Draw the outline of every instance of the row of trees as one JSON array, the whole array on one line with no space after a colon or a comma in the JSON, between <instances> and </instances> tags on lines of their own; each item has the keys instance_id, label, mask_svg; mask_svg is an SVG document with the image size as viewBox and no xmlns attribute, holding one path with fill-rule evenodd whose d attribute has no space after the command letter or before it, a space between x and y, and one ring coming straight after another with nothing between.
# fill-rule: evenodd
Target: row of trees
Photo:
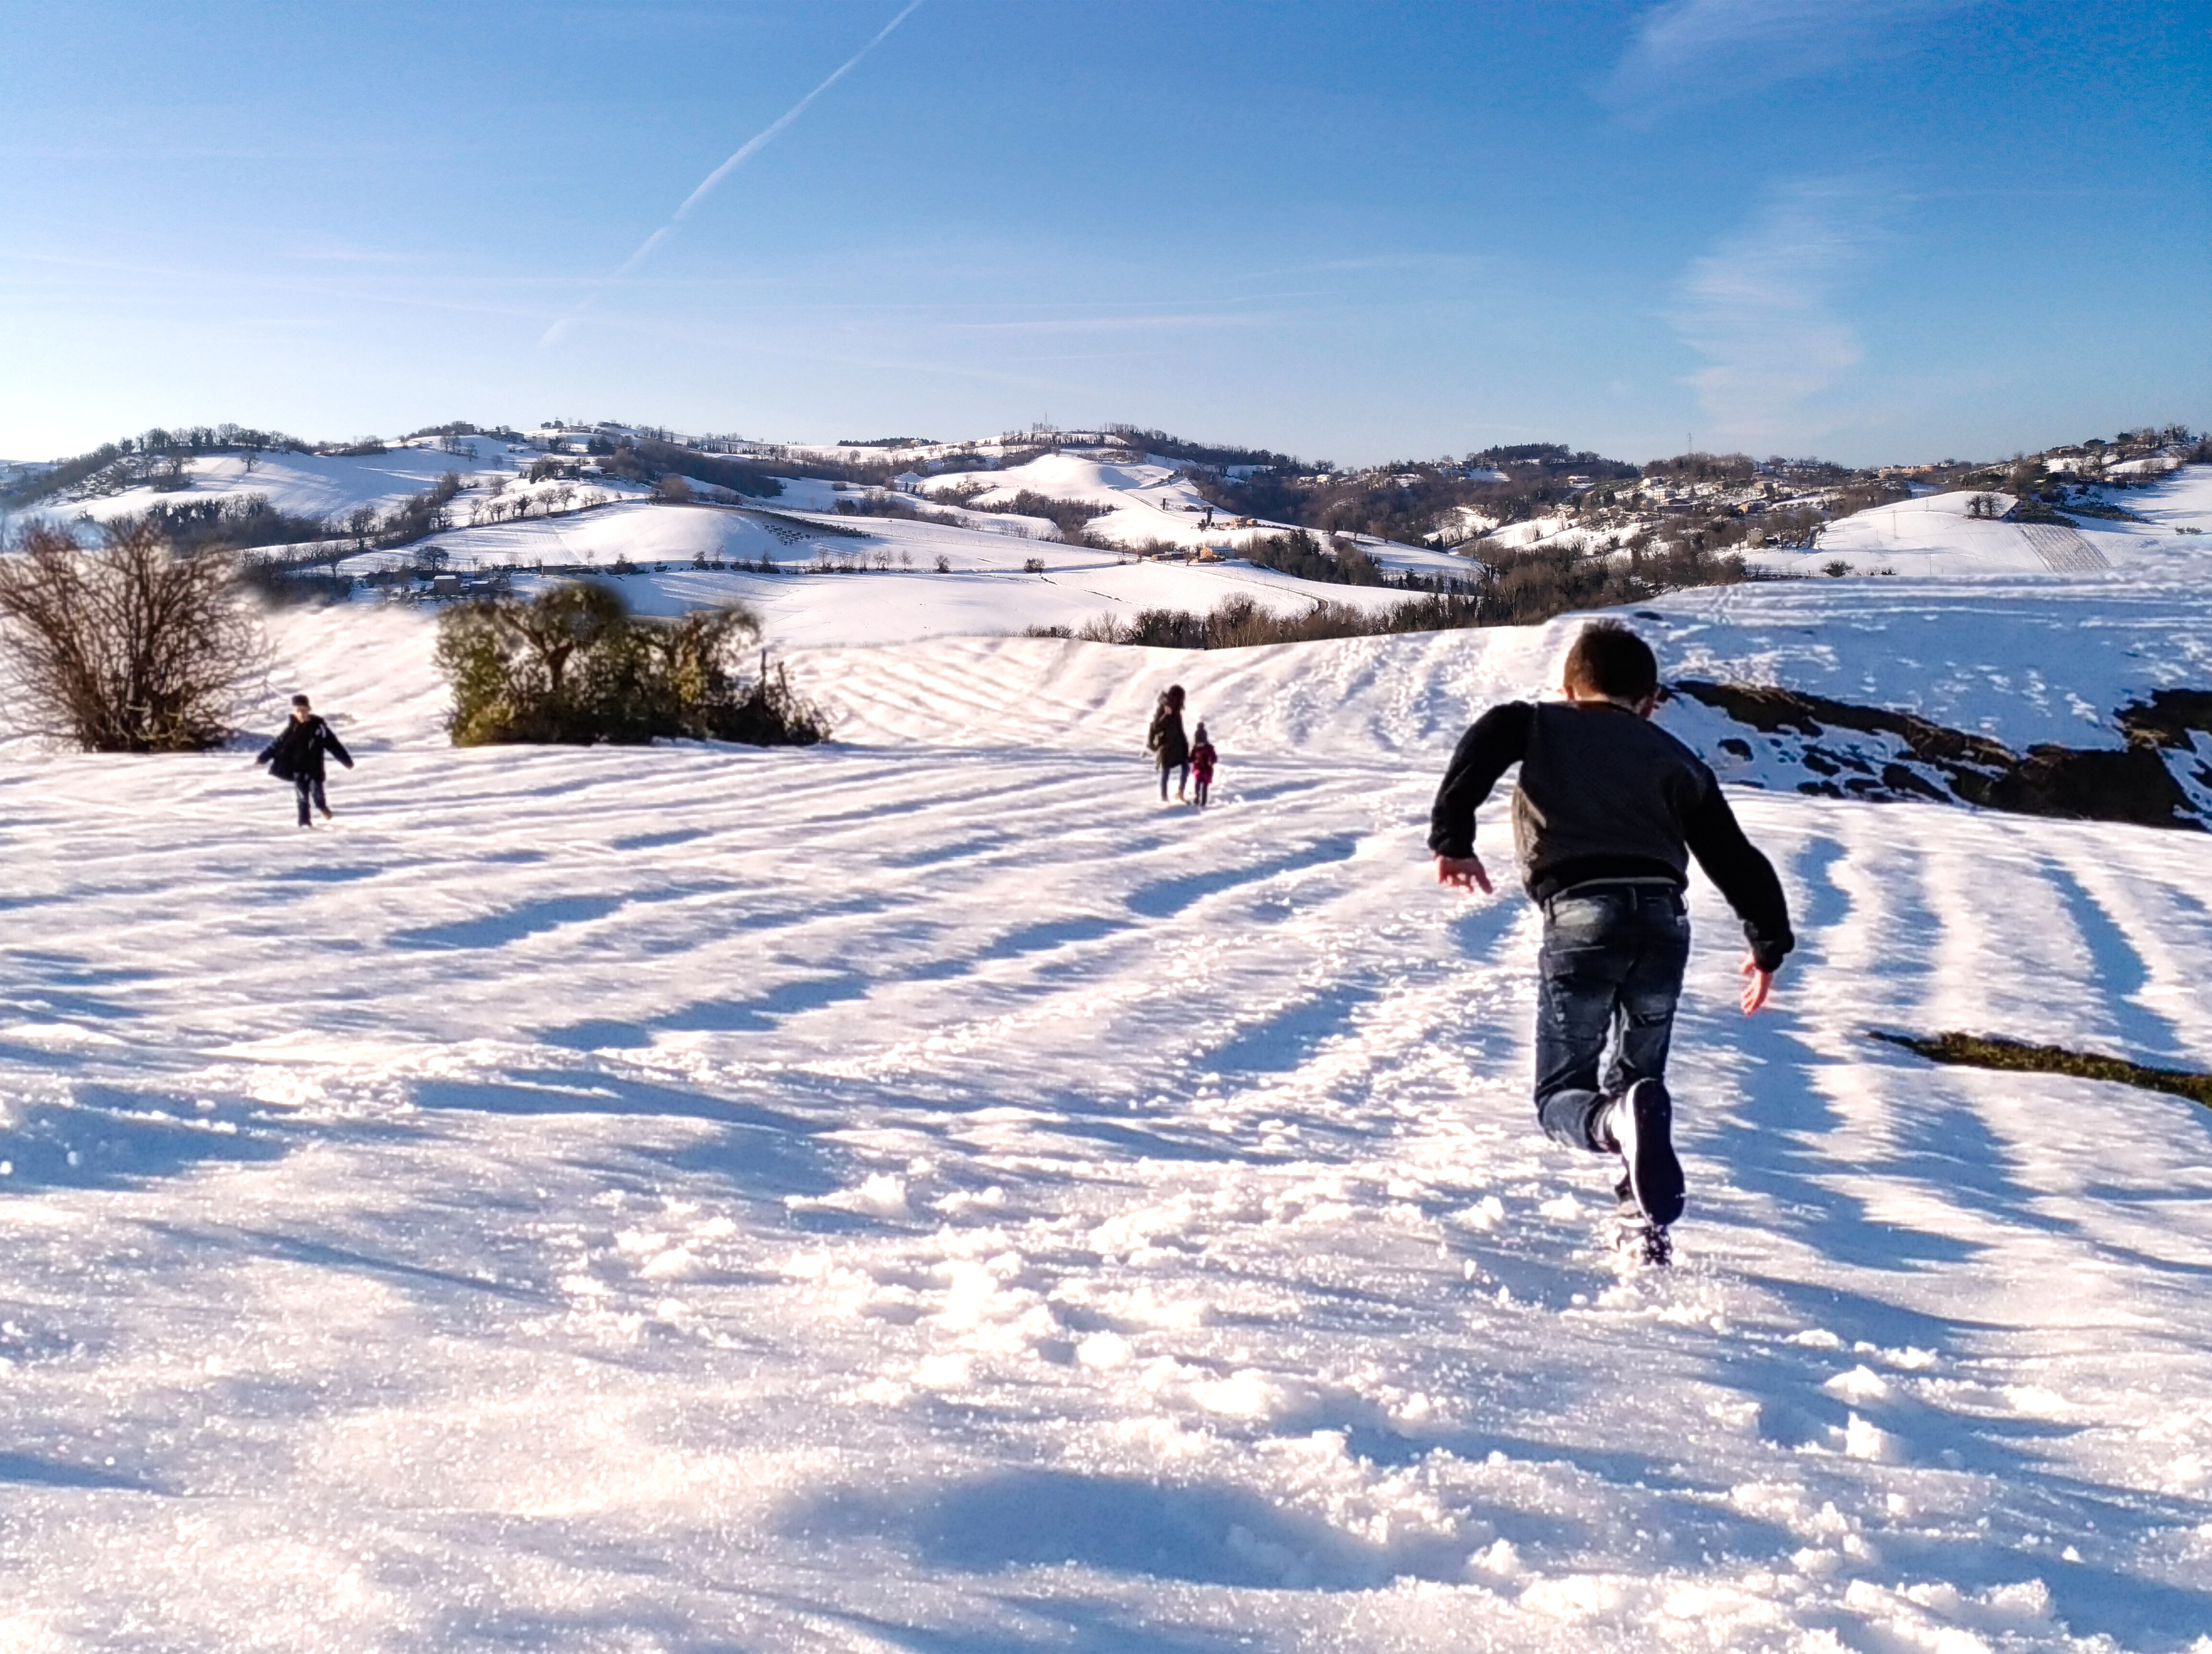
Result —
<instances>
[{"instance_id":1,"label":"row of trees","mask_svg":"<svg viewBox=\"0 0 2212 1654\"><path fill-rule=\"evenodd\" d=\"M1294 524L1320 532L1417 542L1435 537L1469 512L1498 525L1571 510L1591 482L1637 478L1637 467L1558 444L1527 444L1487 449L1460 461L1403 461L1356 472L1303 471L1288 465L1237 478L1202 471L1191 473L1191 481L1201 496L1221 510Z\"/></svg>"},{"instance_id":2,"label":"row of trees","mask_svg":"<svg viewBox=\"0 0 2212 1654\"><path fill-rule=\"evenodd\" d=\"M1242 547L1242 554L1250 562L1316 583L1375 586L1389 584L1385 574L1363 548L1348 540L1338 539L1326 551L1312 534L1302 530L1288 534L1256 538Z\"/></svg>"},{"instance_id":3,"label":"row of trees","mask_svg":"<svg viewBox=\"0 0 2212 1654\"><path fill-rule=\"evenodd\" d=\"M1571 610L1640 603L1668 590L1740 582L1752 577L1740 559L1685 549L1647 556L1632 570L1561 547L1500 554L1486 578L1469 591L1433 592L1379 609L1322 602L1295 613L1279 613L1243 596L1231 597L1207 613L1160 609L1143 610L1126 620L1104 615L1080 627L1034 627L1029 633L1143 646L1212 649L1480 627L1536 624Z\"/></svg>"}]
</instances>

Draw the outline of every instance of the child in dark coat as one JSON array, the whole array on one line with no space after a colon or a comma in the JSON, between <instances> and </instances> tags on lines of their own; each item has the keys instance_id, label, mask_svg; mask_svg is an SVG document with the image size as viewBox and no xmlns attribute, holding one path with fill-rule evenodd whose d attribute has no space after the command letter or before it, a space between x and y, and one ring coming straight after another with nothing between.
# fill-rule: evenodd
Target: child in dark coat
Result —
<instances>
[{"instance_id":1,"label":"child in dark coat","mask_svg":"<svg viewBox=\"0 0 2212 1654\"><path fill-rule=\"evenodd\" d=\"M1210 742L1206 724L1201 721L1196 727L1195 740L1190 752L1191 774L1196 807L1203 809L1208 802L1209 791L1218 758L1216 748Z\"/></svg>"},{"instance_id":2,"label":"child in dark coat","mask_svg":"<svg viewBox=\"0 0 2212 1654\"><path fill-rule=\"evenodd\" d=\"M256 763L269 765L275 779L293 781L296 790L299 827L311 828L310 803L328 820L332 816L326 800L325 755L326 752L349 770L354 761L327 723L312 712L309 697L301 693L292 697L292 719L260 754Z\"/></svg>"}]
</instances>

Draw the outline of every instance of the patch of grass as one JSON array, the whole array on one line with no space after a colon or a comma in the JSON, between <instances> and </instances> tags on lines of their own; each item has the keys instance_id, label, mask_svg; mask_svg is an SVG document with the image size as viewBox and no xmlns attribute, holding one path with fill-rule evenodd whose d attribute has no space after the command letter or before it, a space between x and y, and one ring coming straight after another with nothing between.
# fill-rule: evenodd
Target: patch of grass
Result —
<instances>
[{"instance_id":1,"label":"patch of grass","mask_svg":"<svg viewBox=\"0 0 2212 1654\"><path fill-rule=\"evenodd\" d=\"M2186 1098L2212 1109L2212 1075L2149 1067L2114 1057L1951 1031L1929 1038L1871 1029L1872 1038L1907 1049L1934 1062L2001 1070L2062 1074L2126 1085Z\"/></svg>"}]
</instances>

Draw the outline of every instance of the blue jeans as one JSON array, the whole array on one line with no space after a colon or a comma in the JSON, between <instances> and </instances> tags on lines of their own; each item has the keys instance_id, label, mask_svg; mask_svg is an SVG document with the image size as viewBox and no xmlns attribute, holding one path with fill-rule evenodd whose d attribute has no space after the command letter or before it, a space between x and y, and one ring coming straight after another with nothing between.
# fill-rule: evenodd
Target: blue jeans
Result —
<instances>
[{"instance_id":1,"label":"blue jeans","mask_svg":"<svg viewBox=\"0 0 2212 1654\"><path fill-rule=\"evenodd\" d=\"M1638 1079L1663 1078L1674 1016L1689 950L1690 927L1680 891L1668 885L1596 884L1561 893L1547 902L1536 1024L1536 1105L1542 1128L1555 1141L1580 1149L1607 1152L1591 1132L1601 1108Z\"/></svg>"},{"instance_id":2,"label":"blue jeans","mask_svg":"<svg viewBox=\"0 0 2212 1654\"><path fill-rule=\"evenodd\" d=\"M298 824L302 827L311 826L310 805L328 814L325 783L321 779L300 775L294 778L298 806Z\"/></svg>"}]
</instances>

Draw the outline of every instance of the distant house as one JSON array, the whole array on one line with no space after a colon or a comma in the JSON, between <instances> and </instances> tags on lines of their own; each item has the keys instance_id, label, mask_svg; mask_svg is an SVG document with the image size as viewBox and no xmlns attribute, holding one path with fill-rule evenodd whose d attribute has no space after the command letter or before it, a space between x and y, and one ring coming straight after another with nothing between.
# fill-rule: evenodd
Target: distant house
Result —
<instances>
[{"instance_id":1,"label":"distant house","mask_svg":"<svg viewBox=\"0 0 2212 1654\"><path fill-rule=\"evenodd\" d=\"M894 487L899 491L911 493L918 491L924 479L921 475L910 470L901 473L892 479Z\"/></svg>"}]
</instances>

